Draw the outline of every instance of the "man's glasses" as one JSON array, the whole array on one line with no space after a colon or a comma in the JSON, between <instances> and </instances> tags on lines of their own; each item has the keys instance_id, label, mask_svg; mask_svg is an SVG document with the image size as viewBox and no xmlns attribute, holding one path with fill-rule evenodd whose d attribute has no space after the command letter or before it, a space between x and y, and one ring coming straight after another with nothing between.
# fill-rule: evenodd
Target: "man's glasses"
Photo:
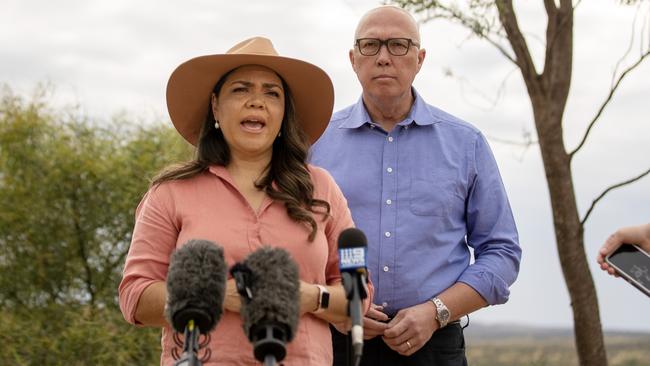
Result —
<instances>
[{"instance_id":1,"label":"man's glasses","mask_svg":"<svg viewBox=\"0 0 650 366\"><path fill-rule=\"evenodd\" d=\"M388 51L391 55L398 56L403 56L407 54L411 45L419 48L419 44L407 38L392 38L384 40L373 38L361 38L356 40L356 44L361 54L365 56L373 56L379 53L382 46L386 45Z\"/></svg>"}]
</instances>

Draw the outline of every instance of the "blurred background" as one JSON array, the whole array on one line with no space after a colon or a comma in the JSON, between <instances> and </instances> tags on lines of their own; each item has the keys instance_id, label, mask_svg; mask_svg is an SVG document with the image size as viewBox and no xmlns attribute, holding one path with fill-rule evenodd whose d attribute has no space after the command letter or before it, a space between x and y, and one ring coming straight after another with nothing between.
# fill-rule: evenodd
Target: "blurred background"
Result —
<instances>
[{"instance_id":1,"label":"blurred background","mask_svg":"<svg viewBox=\"0 0 650 366\"><path fill-rule=\"evenodd\" d=\"M14 364L157 364L160 350L158 330L137 329L126 324L116 308L116 290L130 238L134 211L152 175L165 165L189 157L190 149L171 127L165 107L165 86L172 69L191 57L222 52L249 36L262 35L272 39L279 53L313 62L329 73L336 89L335 110L356 102L362 92L347 58L356 24L362 14L380 2L366 0L190 1L0 0L0 273L0 354L8 354ZM472 315L468 331L470 365L553 365L574 364L571 305L558 260L547 188L529 98L518 70L487 42L472 37L467 29L441 19L421 24L422 46L428 50L425 63L415 82L416 89L430 103L474 124L488 137L500 167L520 233L523 256L520 274L506 305L487 308ZM573 78L563 129L567 151L574 148L609 92L615 71L633 64L650 38L650 1L629 5L613 0L579 2L575 12ZM650 176L610 193L596 207L585 226L585 249L599 297L600 313L612 365L650 364L650 299L623 281L604 274L595 263L596 251L617 227L650 222ZM644 62L625 79L573 163L574 183L581 216L604 189L650 168L650 62ZM515 2L518 19L539 68L543 63L546 18L542 1ZM520 356L503 356L513 350L512 344L519 342Z\"/></svg>"}]
</instances>

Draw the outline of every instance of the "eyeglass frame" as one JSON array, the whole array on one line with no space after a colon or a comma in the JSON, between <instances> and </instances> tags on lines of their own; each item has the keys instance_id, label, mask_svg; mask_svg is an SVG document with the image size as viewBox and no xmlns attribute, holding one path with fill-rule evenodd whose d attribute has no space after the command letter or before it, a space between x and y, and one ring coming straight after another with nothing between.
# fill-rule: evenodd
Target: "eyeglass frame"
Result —
<instances>
[{"instance_id":1,"label":"eyeglass frame","mask_svg":"<svg viewBox=\"0 0 650 366\"><path fill-rule=\"evenodd\" d=\"M393 38L389 38L384 40L377 38L373 38L367 37L365 38L359 38L355 40L355 45L359 51L360 54L364 56L376 56L380 52L382 47L386 46L388 53L394 56L406 56L409 51L411 46L414 46L419 49L420 44L416 42L409 38L399 37ZM389 42L396 40L405 40L409 43L404 54L394 54L390 49L388 45ZM360 44L362 40L373 40L379 42L379 46L374 54L364 54L361 49Z\"/></svg>"}]
</instances>

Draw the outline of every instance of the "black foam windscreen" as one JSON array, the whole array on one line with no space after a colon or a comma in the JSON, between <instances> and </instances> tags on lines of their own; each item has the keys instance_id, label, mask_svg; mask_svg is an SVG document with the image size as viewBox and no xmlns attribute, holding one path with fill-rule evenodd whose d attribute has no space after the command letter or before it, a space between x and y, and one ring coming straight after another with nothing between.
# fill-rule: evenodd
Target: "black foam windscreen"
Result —
<instances>
[{"instance_id":1,"label":"black foam windscreen","mask_svg":"<svg viewBox=\"0 0 650 366\"><path fill-rule=\"evenodd\" d=\"M300 300L299 283L299 271L297 265L286 250L279 248L263 247L250 254L241 264L250 269L250 288L252 295L251 301L242 301L241 313L244 331L252 342L256 337L255 333L259 328L268 325L281 326L287 334L287 343L293 339L298 324Z\"/></svg>"},{"instance_id":2,"label":"black foam windscreen","mask_svg":"<svg viewBox=\"0 0 650 366\"><path fill-rule=\"evenodd\" d=\"M344 272L353 272L357 271L366 272L366 259L367 239L364 233L360 230L356 228L349 228L342 231L339 236L338 241L339 269L343 275ZM344 278L344 288L346 284L346 282Z\"/></svg>"},{"instance_id":3,"label":"black foam windscreen","mask_svg":"<svg viewBox=\"0 0 650 366\"><path fill-rule=\"evenodd\" d=\"M226 272L227 268L224 260L223 249L213 242L205 240L198 240L194 239L187 242L172 255L168 271L167 282L167 301L165 309L165 316L176 332L183 332L189 321L193 320L202 335L212 331L221 316L225 292Z\"/></svg>"},{"instance_id":4,"label":"black foam windscreen","mask_svg":"<svg viewBox=\"0 0 650 366\"><path fill-rule=\"evenodd\" d=\"M364 233L360 230L356 228L349 228L342 231L339 236L338 241L338 247L341 248L366 247L367 247L367 239Z\"/></svg>"}]
</instances>

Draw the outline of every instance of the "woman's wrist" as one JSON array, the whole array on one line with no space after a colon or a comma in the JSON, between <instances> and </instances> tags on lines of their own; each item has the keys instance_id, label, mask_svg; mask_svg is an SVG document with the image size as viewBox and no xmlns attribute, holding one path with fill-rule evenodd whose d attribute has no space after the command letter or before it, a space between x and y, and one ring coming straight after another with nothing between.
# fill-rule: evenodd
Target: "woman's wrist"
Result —
<instances>
[{"instance_id":1,"label":"woman's wrist","mask_svg":"<svg viewBox=\"0 0 650 366\"><path fill-rule=\"evenodd\" d=\"M318 287L314 284L307 283L303 281L300 282L301 301L300 312L301 314L308 313L313 313L319 309L319 297L320 291Z\"/></svg>"}]
</instances>

